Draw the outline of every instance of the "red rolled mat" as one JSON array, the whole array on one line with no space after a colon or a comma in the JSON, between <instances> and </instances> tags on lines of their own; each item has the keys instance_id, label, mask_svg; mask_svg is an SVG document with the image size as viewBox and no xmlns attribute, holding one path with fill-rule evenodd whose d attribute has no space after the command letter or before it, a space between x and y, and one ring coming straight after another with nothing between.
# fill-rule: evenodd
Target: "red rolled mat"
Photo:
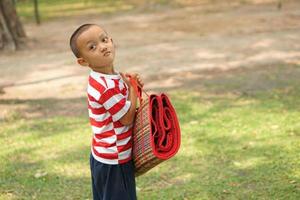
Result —
<instances>
[{"instance_id":1,"label":"red rolled mat","mask_svg":"<svg viewBox=\"0 0 300 200\"><path fill-rule=\"evenodd\" d=\"M135 169L136 177L146 172L160 163L174 156L178 152L180 145L180 129L179 124L175 110L166 94L151 94L147 99L142 101L140 106L137 112L134 126L133 131L133 158L135 165Z\"/></svg>"},{"instance_id":2,"label":"red rolled mat","mask_svg":"<svg viewBox=\"0 0 300 200\"><path fill-rule=\"evenodd\" d=\"M165 94L161 94L160 96L154 95L150 97L151 101L150 106L150 110L152 110L151 116L151 143L154 153L158 158L163 159L167 159L171 157L176 154L179 148L180 144L180 132L179 125L175 111L169 99Z\"/></svg>"}]
</instances>

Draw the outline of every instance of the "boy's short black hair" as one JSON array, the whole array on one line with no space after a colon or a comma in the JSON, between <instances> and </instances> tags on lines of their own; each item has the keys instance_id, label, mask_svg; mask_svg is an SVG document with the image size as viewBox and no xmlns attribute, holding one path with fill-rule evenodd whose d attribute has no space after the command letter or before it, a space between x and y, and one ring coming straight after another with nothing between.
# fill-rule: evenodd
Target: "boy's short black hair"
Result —
<instances>
[{"instance_id":1,"label":"boy's short black hair","mask_svg":"<svg viewBox=\"0 0 300 200\"><path fill-rule=\"evenodd\" d=\"M92 26L98 26L95 24L84 24L80 26L75 30L70 39L70 47L75 56L78 58L80 57L80 53L79 51L76 43L77 39L81 34Z\"/></svg>"}]
</instances>

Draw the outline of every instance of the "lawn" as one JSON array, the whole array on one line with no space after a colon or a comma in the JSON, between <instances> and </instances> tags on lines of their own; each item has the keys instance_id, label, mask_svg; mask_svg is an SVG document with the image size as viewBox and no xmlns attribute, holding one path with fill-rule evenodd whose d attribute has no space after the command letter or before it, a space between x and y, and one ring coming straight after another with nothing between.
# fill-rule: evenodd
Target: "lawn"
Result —
<instances>
[{"instance_id":1,"label":"lawn","mask_svg":"<svg viewBox=\"0 0 300 200\"><path fill-rule=\"evenodd\" d=\"M135 0L125 1L127 0L50 0L40 0L38 5L40 16L43 21L56 18L61 18L73 16L81 16L89 14L103 14L108 15L112 13L128 11L133 9L142 4L145 4L146 2ZM21 1L17 1L16 7L18 13L24 21L34 21L34 5L32 0L25 0ZM163 5L169 3L170 5L172 1L164 0L152 0L150 4L158 4Z\"/></svg>"},{"instance_id":2,"label":"lawn","mask_svg":"<svg viewBox=\"0 0 300 200\"><path fill-rule=\"evenodd\" d=\"M170 7L168 8L177 7L187 6L202 5L212 3L216 5L223 2L220 0L188 0L190 1L182 0L117 0L38 0L38 7L40 15L42 22L51 19L61 18L62 19L66 17L79 16L98 14L103 14L108 15L114 13L120 12L124 12L138 8L144 12L154 10L160 7ZM23 21L28 22L35 21L34 16L34 5L33 0L15 0L18 13L21 17ZM229 0L231 1L226 3L237 3L241 4L257 2L257 0ZM277 0L260 0L260 2L264 2L268 3L273 2L277 3Z\"/></svg>"},{"instance_id":3,"label":"lawn","mask_svg":"<svg viewBox=\"0 0 300 200\"><path fill-rule=\"evenodd\" d=\"M176 108L181 123L182 139L181 149L175 157L163 163L137 179L137 188L139 200L162 200L239 199L272 199L293 200L300 199L300 165L299 161L300 151L300 66L286 66L270 67L262 70L252 69L246 71L225 73L214 78L200 80L201 89L187 90L180 88L170 91L171 98ZM49 199L53 200L70 199L91 199L89 166L88 162L91 131L86 115L75 117L62 116L43 118L25 118L18 113L11 113L0 125L0 199L6 200L13 199Z\"/></svg>"},{"instance_id":4,"label":"lawn","mask_svg":"<svg viewBox=\"0 0 300 200\"><path fill-rule=\"evenodd\" d=\"M103 13L107 14L112 13L116 11L124 11L132 9L133 5L124 1L120 0L62 0L40 0L38 5L40 15L42 20L47 20L55 18L59 18L73 16L77 16L89 14L96 14ZM17 5L17 10L22 19L26 21L34 21L34 10L33 1L24 0L26 1L18 1L16 5Z\"/></svg>"}]
</instances>

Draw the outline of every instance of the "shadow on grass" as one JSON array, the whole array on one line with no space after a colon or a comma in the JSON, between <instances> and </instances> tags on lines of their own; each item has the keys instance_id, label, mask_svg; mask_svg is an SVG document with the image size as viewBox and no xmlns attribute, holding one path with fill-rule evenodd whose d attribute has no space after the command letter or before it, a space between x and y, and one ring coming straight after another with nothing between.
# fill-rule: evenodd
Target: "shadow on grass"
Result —
<instances>
[{"instance_id":1,"label":"shadow on grass","mask_svg":"<svg viewBox=\"0 0 300 200\"><path fill-rule=\"evenodd\" d=\"M163 91L168 92L177 91L198 92L200 96L191 96L191 100L211 102L215 105L209 113L218 112L224 109L229 109L235 106L244 106L235 104L235 101L241 98L246 99L253 99L258 101L258 103L263 105L267 104L272 108L278 107L280 111L283 109L294 111L299 111L300 97L299 83L300 77L300 66L296 65L286 65L282 66L265 66L242 68L227 70L206 70L167 75L161 75L153 77L147 77L146 82L155 82L155 87L147 88L155 92ZM54 98L36 99L0 99L0 105L14 107L18 108L18 106L23 108L17 109L19 116L27 118L34 118L60 116L80 116L87 115L87 102L85 97L80 98L74 98L58 99ZM166 86L162 83L167 79L175 79L178 84L172 87ZM183 109L189 110L184 104Z\"/></svg>"},{"instance_id":2,"label":"shadow on grass","mask_svg":"<svg viewBox=\"0 0 300 200\"><path fill-rule=\"evenodd\" d=\"M54 98L32 99L0 99L0 105L11 107L11 113L7 113L7 121L11 116L9 115L14 115L12 120L14 120L14 117L19 118L33 119L46 118L58 116L71 116L75 117L87 115L87 100L84 96L80 98L70 98L60 99ZM1 119L4 120L6 119Z\"/></svg>"},{"instance_id":3,"label":"shadow on grass","mask_svg":"<svg viewBox=\"0 0 300 200\"><path fill-rule=\"evenodd\" d=\"M213 102L231 99L233 101L239 98L245 98L257 100L262 104L270 104L271 107L276 107L283 108L287 110L295 110L299 111L300 97L299 84L300 76L300 65L278 64L279 65L248 67L241 67L233 69L224 70L218 69L176 73L169 75L163 74L161 75L148 77L146 81L156 83L149 89L157 92L161 91L168 92L180 90L185 90L189 92L199 92L202 97L200 98ZM169 82L167 81L175 82L174 86L170 86L164 87L164 83Z\"/></svg>"}]
</instances>

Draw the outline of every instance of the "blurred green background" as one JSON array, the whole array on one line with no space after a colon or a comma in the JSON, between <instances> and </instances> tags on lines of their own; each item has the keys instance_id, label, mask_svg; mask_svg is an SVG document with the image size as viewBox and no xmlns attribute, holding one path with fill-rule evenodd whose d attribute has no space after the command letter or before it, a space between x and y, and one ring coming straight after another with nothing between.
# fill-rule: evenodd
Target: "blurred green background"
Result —
<instances>
[{"instance_id":1,"label":"blurred green background","mask_svg":"<svg viewBox=\"0 0 300 200\"><path fill-rule=\"evenodd\" d=\"M137 179L137 189L138 199L152 200L253 199L268 199L295 200L300 199L300 88L300 1L244 0L221 1L215 0L174 0L141 1L135 0L83 0L54 1L38 0L41 25L35 24L33 0L17 0L16 5L17 11L26 32L23 48L15 52L0 52L1 82L0 87L0 200L23 199L92 199L91 195L89 163L90 142L92 135L87 113L86 98L86 87L89 70L78 66L68 46L69 38L74 29L84 23L99 23L112 35L117 45L116 69L125 72L138 72L143 78L147 92L168 92L175 107L180 121L182 138L180 151L175 157L161 164Z\"/></svg>"}]
</instances>

